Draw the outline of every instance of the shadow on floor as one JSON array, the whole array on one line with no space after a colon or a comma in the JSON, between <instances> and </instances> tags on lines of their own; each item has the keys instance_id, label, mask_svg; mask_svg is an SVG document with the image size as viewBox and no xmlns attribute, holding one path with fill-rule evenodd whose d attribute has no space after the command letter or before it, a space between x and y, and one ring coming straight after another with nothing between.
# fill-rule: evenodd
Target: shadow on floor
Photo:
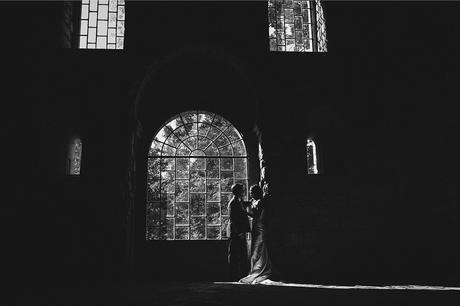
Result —
<instances>
[{"instance_id":1,"label":"shadow on floor","mask_svg":"<svg viewBox=\"0 0 460 306\"><path fill-rule=\"evenodd\" d=\"M163 305L249 305L253 306L258 305L350 305L405 305L449 305L456 306L460 305L460 291L455 289L447 290L428 290L421 288L417 290L410 290L394 289L380 290L365 288L348 288L319 287L315 285L286 286L266 285L246 285L230 283L208 282L191 283L181 282L120 285L81 285L67 286L63 285L43 289L35 288L24 290L17 298L14 304L1 304L6 305L45 305L49 306L60 305L71 306L96 305L101 306L128 305L132 306Z\"/></svg>"}]
</instances>

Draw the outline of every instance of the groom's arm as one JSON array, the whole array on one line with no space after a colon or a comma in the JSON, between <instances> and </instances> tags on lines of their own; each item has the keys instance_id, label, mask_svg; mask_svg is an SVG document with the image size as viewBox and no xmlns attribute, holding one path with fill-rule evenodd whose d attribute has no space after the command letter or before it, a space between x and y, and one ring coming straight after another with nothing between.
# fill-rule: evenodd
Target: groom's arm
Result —
<instances>
[{"instance_id":1,"label":"groom's arm","mask_svg":"<svg viewBox=\"0 0 460 306\"><path fill-rule=\"evenodd\" d=\"M252 203L251 201L242 201L242 205L244 208L249 207L253 204Z\"/></svg>"}]
</instances>

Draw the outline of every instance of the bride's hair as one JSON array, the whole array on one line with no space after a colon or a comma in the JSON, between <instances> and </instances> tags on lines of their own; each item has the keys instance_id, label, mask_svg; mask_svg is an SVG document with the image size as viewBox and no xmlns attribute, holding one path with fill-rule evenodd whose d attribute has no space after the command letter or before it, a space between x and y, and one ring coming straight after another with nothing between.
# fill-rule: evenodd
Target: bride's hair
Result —
<instances>
[{"instance_id":1,"label":"bride's hair","mask_svg":"<svg viewBox=\"0 0 460 306\"><path fill-rule=\"evenodd\" d=\"M250 192L254 197L256 200L261 199L262 199L263 195L262 190L260 186L256 184L255 184L250 187Z\"/></svg>"}]
</instances>

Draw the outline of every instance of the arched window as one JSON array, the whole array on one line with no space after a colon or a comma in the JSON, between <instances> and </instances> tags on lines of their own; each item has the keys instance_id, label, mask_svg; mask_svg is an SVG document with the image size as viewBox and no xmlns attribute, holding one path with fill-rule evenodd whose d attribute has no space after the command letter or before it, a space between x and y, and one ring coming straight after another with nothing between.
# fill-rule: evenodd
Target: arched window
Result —
<instances>
[{"instance_id":1,"label":"arched window","mask_svg":"<svg viewBox=\"0 0 460 306\"><path fill-rule=\"evenodd\" d=\"M80 35L80 40L79 47L82 49L123 49L124 41L125 17L125 0L82 0L81 12Z\"/></svg>"},{"instance_id":2,"label":"arched window","mask_svg":"<svg viewBox=\"0 0 460 306\"><path fill-rule=\"evenodd\" d=\"M310 138L307 141L306 147L307 153L307 168L308 174L318 174L317 159L317 155L315 142Z\"/></svg>"},{"instance_id":3,"label":"arched window","mask_svg":"<svg viewBox=\"0 0 460 306\"><path fill-rule=\"evenodd\" d=\"M147 193L146 204L146 240L218 240L227 238L227 225L229 219L227 205L231 197L231 186L235 183L240 183L244 186L246 200L248 183L247 176L247 155L245 145L241 135L231 123L220 116L209 112L199 111L190 111L179 114L161 127L152 141L148 155Z\"/></svg>"},{"instance_id":4,"label":"arched window","mask_svg":"<svg viewBox=\"0 0 460 306\"><path fill-rule=\"evenodd\" d=\"M67 160L67 164L66 169L67 175L77 176L80 175L81 167L82 145L81 139L77 137L73 137L69 143L68 149Z\"/></svg>"},{"instance_id":5,"label":"arched window","mask_svg":"<svg viewBox=\"0 0 460 306\"><path fill-rule=\"evenodd\" d=\"M286 51L309 52L327 52L325 22L323 9L320 0L268 0L268 7L270 51Z\"/></svg>"}]
</instances>

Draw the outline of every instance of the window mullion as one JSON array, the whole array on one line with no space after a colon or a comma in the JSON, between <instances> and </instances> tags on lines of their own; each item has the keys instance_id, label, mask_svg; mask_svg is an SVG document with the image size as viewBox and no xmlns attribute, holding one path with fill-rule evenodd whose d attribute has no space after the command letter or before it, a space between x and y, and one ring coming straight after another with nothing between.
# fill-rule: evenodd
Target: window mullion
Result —
<instances>
[{"instance_id":1,"label":"window mullion","mask_svg":"<svg viewBox=\"0 0 460 306\"><path fill-rule=\"evenodd\" d=\"M188 150L189 149L192 153L193 150L185 143L186 142L180 139L180 138L176 136L179 140L181 143L182 144L184 144L185 148L186 146ZM191 137L190 136L188 137L187 138L187 139Z\"/></svg>"},{"instance_id":2,"label":"window mullion","mask_svg":"<svg viewBox=\"0 0 460 306\"><path fill-rule=\"evenodd\" d=\"M189 137L191 136L188 131L186 127L186 125L189 123L186 123L186 122L180 113L179 117L180 116L183 123L184 123L183 125L186 132Z\"/></svg>"},{"instance_id":3,"label":"window mullion","mask_svg":"<svg viewBox=\"0 0 460 306\"><path fill-rule=\"evenodd\" d=\"M196 134L196 149L198 149L198 139L199 133L198 126L199 122L198 117L198 111L196 111L196 129L197 127Z\"/></svg>"},{"instance_id":4,"label":"window mullion","mask_svg":"<svg viewBox=\"0 0 460 306\"><path fill-rule=\"evenodd\" d=\"M190 241L190 233L191 213L190 209L191 207L191 194L190 189L191 191L190 184L191 171L190 164L190 156L188 159L188 170L189 168L188 175L189 173L188 178L189 176L188 181L189 181L188 184L188 226L189 230L188 237Z\"/></svg>"},{"instance_id":5,"label":"window mullion","mask_svg":"<svg viewBox=\"0 0 460 306\"><path fill-rule=\"evenodd\" d=\"M282 12L283 16L283 24L284 38L284 51L287 51L287 44L286 27L286 23L285 8L284 1L286 0L282 0L281 7Z\"/></svg>"},{"instance_id":6,"label":"window mullion","mask_svg":"<svg viewBox=\"0 0 460 306\"><path fill-rule=\"evenodd\" d=\"M116 5L116 23L115 25L116 31L115 48L119 47L118 46L118 38L122 36L118 36L118 25L119 21L118 17L119 5L119 1L117 0Z\"/></svg>"},{"instance_id":7,"label":"window mullion","mask_svg":"<svg viewBox=\"0 0 460 306\"><path fill-rule=\"evenodd\" d=\"M219 176L218 182L219 198L220 205L219 205L221 209L222 202L221 204L221 159L219 156L218 161L218 175L219 173L218 178ZM221 240L222 238L222 232L221 234Z\"/></svg>"},{"instance_id":8,"label":"window mullion","mask_svg":"<svg viewBox=\"0 0 460 306\"><path fill-rule=\"evenodd\" d=\"M161 203L161 200L163 191L162 172L162 168L163 158L160 158L159 167L159 176L160 180L159 191L159 202ZM159 224L161 221L161 204L160 206L160 217Z\"/></svg>"},{"instance_id":9,"label":"window mullion","mask_svg":"<svg viewBox=\"0 0 460 306\"><path fill-rule=\"evenodd\" d=\"M203 149L204 153L213 143L214 145L214 141L212 140L210 140L210 143ZM209 139L208 137L207 139Z\"/></svg>"},{"instance_id":10,"label":"window mullion","mask_svg":"<svg viewBox=\"0 0 460 306\"><path fill-rule=\"evenodd\" d=\"M96 49L98 49L98 39L100 30L99 25L99 0L93 0L96 1L96 40L95 45L96 43Z\"/></svg>"},{"instance_id":11,"label":"window mullion","mask_svg":"<svg viewBox=\"0 0 460 306\"><path fill-rule=\"evenodd\" d=\"M205 196L204 194L205 202L205 218L204 222L205 226L205 240L207 240L207 205L208 201L207 194L208 194L207 189L207 169L206 167L207 163L207 159L205 159Z\"/></svg>"},{"instance_id":12,"label":"window mullion","mask_svg":"<svg viewBox=\"0 0 460 306\"><path fill-rule=\"evenodd\" d=\"M173 230L172 239L175 240L175 225L176 207L176 195L177 177L177 160L178 159L174 158L174 192L173 197L174 201L173 212ZM166 230L168 230L167 228L166 226Z\"/></svg>"},{"instance_id":13,"label":"window mullion","mask_svg":"<svg viewBox=\"0 0 460 306\"><path fill-rule=\"evenodd\" d=\"M213 125L211 124L213 123L215 118L217 115L215 114L214 113L212 119L210 123L208 123L209 127L208 131L206 133L205 137L207 137L207 134L208 136L210 130Z\"/></svg>"},{"instance_id":14,"label":"window mullion","mask_svg":"<svg viewBox=\"0 0 460 306\"><path fill-rule=\"evenodd\" d=\"M219 138L223 133L224 135L228 140L227 134L226 136L224 133L230 126L232 126L231 124L229 125L224 129L223 130L219 129L221 128L215 127L221 131L214 139L214 140L211 140L212 139L208 138L209 139L212 141L211 142L205 149L202 150L205 151L212 143L213 145L214 141L215 140ZM207 135L209 132L208 130L208 132Z\"/></svg>"}]
</instances>

